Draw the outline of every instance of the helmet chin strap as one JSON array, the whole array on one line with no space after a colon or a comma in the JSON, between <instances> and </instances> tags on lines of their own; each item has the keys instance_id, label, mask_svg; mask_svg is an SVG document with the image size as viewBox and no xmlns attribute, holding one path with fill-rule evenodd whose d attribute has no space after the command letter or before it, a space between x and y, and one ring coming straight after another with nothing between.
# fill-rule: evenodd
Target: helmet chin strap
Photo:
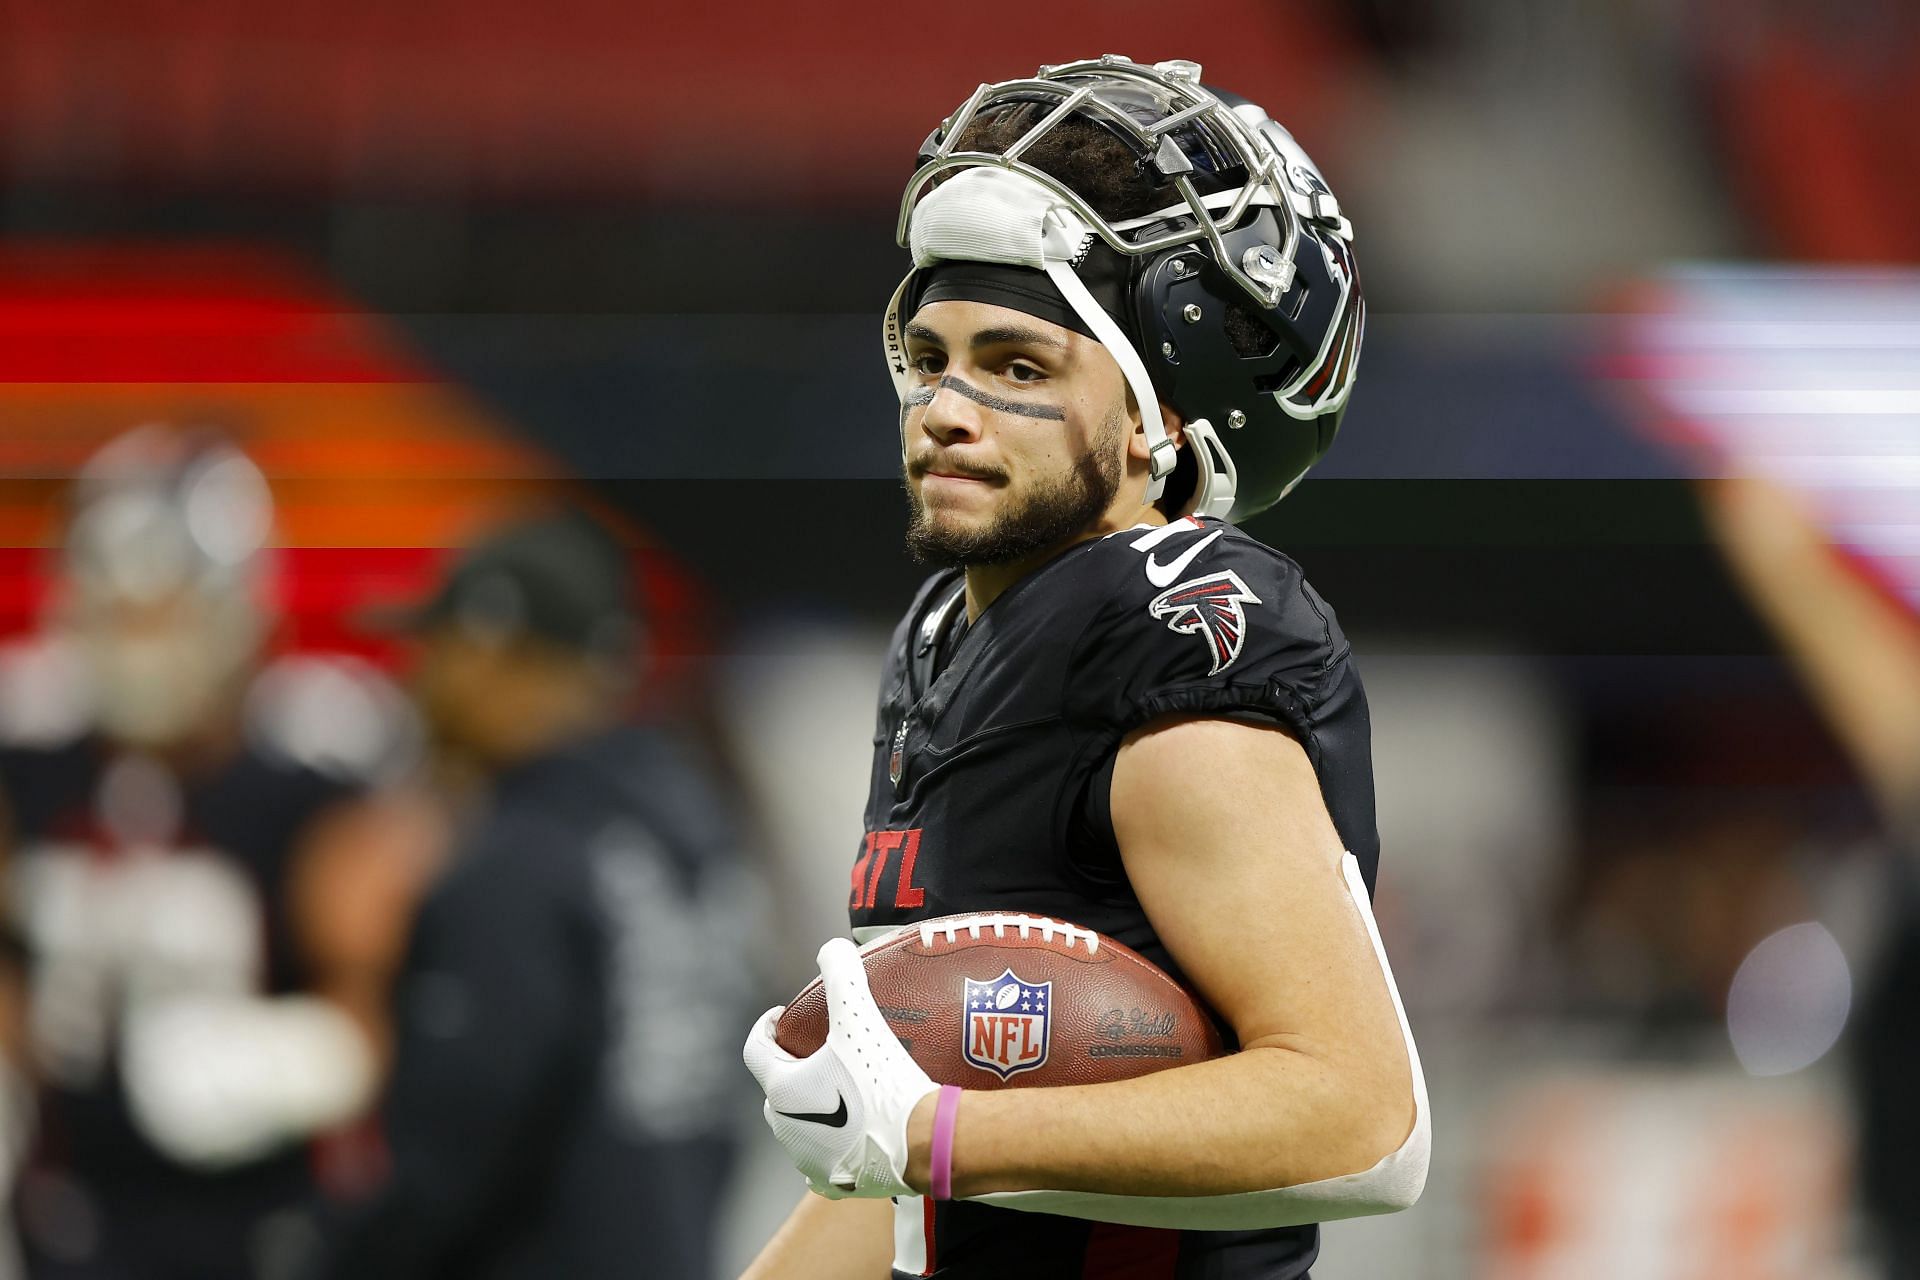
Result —
<instances>
[{"instance_id":1,"label":"helmet chin strap","mask_svg":"<svg viewBox=\"0 0 1920 1280\"><path fill-rule=\"evenodd\" d=\"M1233 508L1237 490L1237 471L1230 454L1222 445L1210 422L1205 419L1197 419L1184 427L1185 442L1197 468L1196 487L1189 514L1227 519Z\"/></svg>"}]
</instances>

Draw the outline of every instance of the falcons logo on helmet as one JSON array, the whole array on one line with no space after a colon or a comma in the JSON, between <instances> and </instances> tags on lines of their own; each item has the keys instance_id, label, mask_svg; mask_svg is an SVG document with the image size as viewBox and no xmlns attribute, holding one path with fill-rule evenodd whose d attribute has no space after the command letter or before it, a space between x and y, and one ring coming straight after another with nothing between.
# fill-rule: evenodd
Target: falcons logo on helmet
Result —
<instances>
[{"instance_id":1,"label":"falcons logo on helmet","mask_svg":"<svg viewBox=\"0 0 1920 1280\"><path fill-rule=\"evenodd\" d=\"M1224 571L1174 585L1153 600L1147 608L1152 616L1166 619L1169 629L1180 634L1200 634L1207 642L1213 663L1208 675L1218 674L1238 658L1244 642L1247 627L1242 605L1263 603L1233 571Z\"/></svg>"}]
</instances>

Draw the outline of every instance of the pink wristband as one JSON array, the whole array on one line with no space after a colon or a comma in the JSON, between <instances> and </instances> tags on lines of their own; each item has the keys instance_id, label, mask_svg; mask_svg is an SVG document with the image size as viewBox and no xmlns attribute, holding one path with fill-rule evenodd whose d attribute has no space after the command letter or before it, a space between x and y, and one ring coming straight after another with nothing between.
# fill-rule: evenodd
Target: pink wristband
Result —
<instances>
[{"instance_id":1,"label":"pink wristband","mask_svg":"<svg viewBox=\"0 0 1920 1280\"><path fill-rule=\"evenodd\" d=\"M952 1186L952 1150L959 1102L962 1091L958 1086L946 1085L941 1087L934 1119L930 1155L930 1193L935 1200L951 1200Z\"/></svg>"}]
</instances>

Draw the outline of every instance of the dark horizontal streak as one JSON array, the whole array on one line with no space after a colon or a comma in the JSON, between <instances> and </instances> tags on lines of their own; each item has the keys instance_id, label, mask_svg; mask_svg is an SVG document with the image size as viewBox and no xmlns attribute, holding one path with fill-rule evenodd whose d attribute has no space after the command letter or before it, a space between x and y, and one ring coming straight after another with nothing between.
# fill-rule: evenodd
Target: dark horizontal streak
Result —
<instances>
[{"instance_id":1,"label":"dark horizontal streak","mask_svg":"<svg viewBox=\"0 0 1920 1280\"><path fill-rule=\"evenodd\" d=\"M1698 523L1688 485L1661 481L1354 481L1310 481L1279 507L1249 523L1249 531L1295 558L1353 636L1481 651L1535 654L1755 655L1774 651L1769 638L1747 609ZM738 619L778 612L845 614L880 625L894 621L924 574L901 550L906 507L897 481L599 481L601 490L651 528L725 599ZM836 565L834 574L804 573L794 543L804 542L806 563Z\"/></svg>"}]
</instances>

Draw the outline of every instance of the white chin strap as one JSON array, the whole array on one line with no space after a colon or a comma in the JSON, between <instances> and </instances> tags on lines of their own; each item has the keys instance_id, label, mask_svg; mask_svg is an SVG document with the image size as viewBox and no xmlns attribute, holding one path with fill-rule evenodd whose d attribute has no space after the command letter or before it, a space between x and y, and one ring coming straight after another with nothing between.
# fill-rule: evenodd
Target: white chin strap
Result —
<instances>
[{"instance_id":1,"label":"white chin strap","mask_svg":"<svg viewBox=\"0 0 1920 1280\"><path fill-rule=\"evenodd\" d=\"M1177 447L1167 436L1158 397L1142 360L1117 323L1098 305L1073 268L1095 234L1072 208L1041 183L1018 173L988 165L965 169L932 191L914 208L910 228L910 246L916 270L944 261L987 262L1042 270L1119 365L1139 406L1151 458L1147 502L1157 501L1177 460ZM904 298L905 281L891 303L886 317L888 352L902 396L908 388L903 360L897 358L899 336L906 318L898 314ZM1203 487L1212 467L1201 467ZM1231 483L1228 479L1227 505L1231 505Z\"/></svg>"},{"instance_id":2,"label":"white chin strap","mask_svg":"<svg viewBox=\"0 0 1920 1280\"><path fill-rule=\"evenodd\" d=\"M1186 447L1196 463L1197 473L1196 489L1190 501L1188 514L1227 519L1233 507L1237 491L1237 470L1229 453L1208 420L1196 419L1184 428Z\"/></svg>"}]
</instances>

